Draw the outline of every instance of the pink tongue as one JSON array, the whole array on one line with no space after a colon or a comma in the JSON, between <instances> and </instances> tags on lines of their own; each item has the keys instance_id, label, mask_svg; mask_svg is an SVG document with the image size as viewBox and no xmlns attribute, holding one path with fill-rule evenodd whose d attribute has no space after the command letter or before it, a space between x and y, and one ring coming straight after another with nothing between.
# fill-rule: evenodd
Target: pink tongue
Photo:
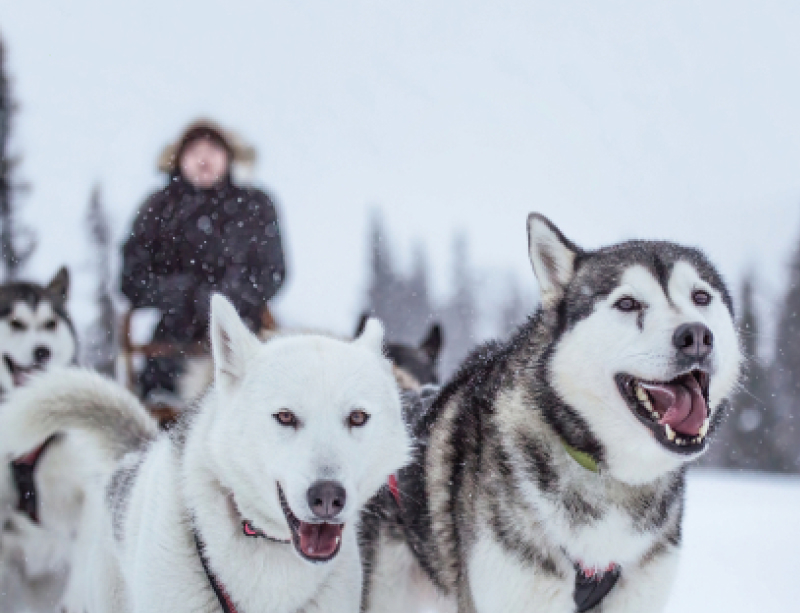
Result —
<instances>
[{"instance_id":1,"label":"pink tongue","mask_svg":"<svg viewBox=\"0 0 800 613\"><path fill-rule=\"evenodd\" d=\"M334 553L339 545L344 527L344 524L332 524L322 523L318 524L302 522L299 529L300 543L300 548L306 556L313 558L328 558Z\"/></svg>"},{"instance_id":2,"label":"pink tongue","mask_svg":"<svg viewBox=\"0 0 800 613\"><path fill-rule=\"evenodd\" d=\"M698 435L703 424L708 415L707 406L702 394L700 386L694 376L689 375L683 378L677 383L667 383L661 384L643 383L639 384L649 393L654 408L661 417L659 421L660 425L668 425L676 432L692 436Z\"/></svg>"}]
</instances>

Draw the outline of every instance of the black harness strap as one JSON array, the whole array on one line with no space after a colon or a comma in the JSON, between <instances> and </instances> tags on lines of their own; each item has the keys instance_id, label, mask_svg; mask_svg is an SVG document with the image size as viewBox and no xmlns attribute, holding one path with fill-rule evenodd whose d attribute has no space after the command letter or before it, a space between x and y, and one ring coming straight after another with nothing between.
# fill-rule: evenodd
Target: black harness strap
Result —
<instances>
[{"instance_id":1,"label":"black harness strap","mask_svg":"<svg viewBox=\"0 0 800 613\"><path fill-rule=\"evenodd\" d=\"M608 594L613 588L617 582L621 573L621 567L615 564L604 572L596 572L588 573L577 564L576 569L575 588L573 596L575 602L577 606L577 612L582 613L586 612L598 605Z\"/></svg>"},{"instance_id":2,"label":"black harness strap","mask_svg":"<svg viewBox=\"0 0 800 613\"><path fill-rule=\"evenodd\" d=\"M11 462L11 470L14 483L18 496L17 511L24 513L35 523L39 524L38 507L38 500L35 479L35 471L39 461L49 446L58 438L58 434L53 434L38 448L26 455Z\"/></svg>"},{"instance_id":3,"label":"black harness strap","mask_svg":"<svg viewBox=\"0 0 800 613\"><path fill-rule=\"evenodd\" d=\"M238 613L237 609L223 587L220 585L215 576L211 571L207 560L204 554L205 547L195 528L194 533L194 538L199 558L200 558L204 571L224 613Z\"/></svg>"}]
</instances>

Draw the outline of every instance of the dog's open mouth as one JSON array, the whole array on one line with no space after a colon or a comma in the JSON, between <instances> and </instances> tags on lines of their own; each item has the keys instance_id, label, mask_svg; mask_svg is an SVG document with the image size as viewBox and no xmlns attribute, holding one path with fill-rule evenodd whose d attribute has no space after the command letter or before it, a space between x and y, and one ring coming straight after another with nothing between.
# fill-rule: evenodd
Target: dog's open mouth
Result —
<instances>
[{"instance_id":1,"label":"dog's open mouth","mask_svg":"<svg viewBox=\"0 0 800 613\"><path fill-rule=\"evenodd\" d=\"M14 387L19 387L27 383L31 376L42 369L40 365L34 364L24 367L16 363L8 354L4 354L3 357L4 363L11 375Z\"/></svg>"},{"instance_id":2,"label":"dog's open mouth","mask_svg":"<svg viewBox=\"0 0 800 613\"><path fill-rule=\"evenodd\" d=\"M316 523L303 522L294 515L290 508L280 485L278 483L278 492L280 503L292 533L292 541L297 551L304 559L317 563L330 561L338 554L342 541L342 536L345 525L341 523L328 523L322 522Z\"/></svg>"},{"instance_id":3,"label":"dog's open mouth","mask_svg":"<svg viewBox=\"0 0 800 613\"><path fill-rule=\"evenodd\" d=\"M649 428L661 444L672 451L689 454L703 450L706 444L706 435L710 424L708 404L709 374L703 370L695 369L666 382L641 380L626 374L616 375L616 381L620 392L637 418Z\"/></svg>"}]
</instances>

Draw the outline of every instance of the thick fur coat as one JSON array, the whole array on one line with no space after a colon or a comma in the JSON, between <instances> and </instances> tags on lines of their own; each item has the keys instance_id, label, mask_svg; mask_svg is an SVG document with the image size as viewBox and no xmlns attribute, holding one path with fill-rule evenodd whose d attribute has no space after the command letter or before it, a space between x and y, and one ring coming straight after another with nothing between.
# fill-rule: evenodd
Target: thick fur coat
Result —
<instances>
[{"instance_id":1,"label":"thick fur coat","mask_svg":"<svg viewBox=\"0 0 800 613\"><path fill-rule=\"evenodd\" d=\"M661 611L666 603L679 561L686 464L704 451L719 422L738 377L741 358L729 294L722 278L700 251L665 242L632 241L590 252L579 249L546 219L534 213L528 221L530 259L541 288L542 307L506 343L491 343L476 350L436 397L417 406L412 418L417 446L413 463L398 474L399 499L384 491L373 502L364 525L363 546L367 570L364 610L381 613L456 609L461 613L568 612L589 610L609 613ZM598 602L579 585L591 592L601 583L612 586Z\"/></svg>"},{"instance_id":2,"label":"thick fur coat","mask_svg":"<svg viewBox=\"0 0 800 613\"><path fill-rule=\"evenodd\" d=\"M361 507L409 457L409 440L402 417L398 390L389 363L382 355L382 328L373 320L358 339L350 343L312 335L278 338L263 344L248 330L228 301L217 295L212 300L211 337L216 382L195 413L168 434L159 431L138 400L117 385L91 373L71 370L41 376L17 395L0 418L0 449L6 458L55 431L81 432L111 465L102 487L89 493L64 608L71 613L220 612L223 606L212 588L212 578L240 612L358 612L362 575L356 536ZM205 557L211 577L204 570L201 555Z\"/></svg>"}]
</instances>

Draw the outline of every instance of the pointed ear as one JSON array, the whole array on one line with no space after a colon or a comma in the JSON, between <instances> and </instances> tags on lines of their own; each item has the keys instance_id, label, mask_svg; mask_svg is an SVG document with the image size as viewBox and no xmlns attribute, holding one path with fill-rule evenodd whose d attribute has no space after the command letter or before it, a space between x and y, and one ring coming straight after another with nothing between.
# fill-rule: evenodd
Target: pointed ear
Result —
<instances>
[{"instance_id":1,"label":"pointed ear","mask_svg":"<svg viewBox=\"0 0 800 613\"><path fill-rule=\"evenodd\" d=\"M352 343L359 345L372 352L384 358L384 349L383 345L384 337L384 333L383 326L377 318L371 317L367 319L362 332Z\"/></svg>"},{"instance_id":2,"label":"pointed ear","mask_svg":"<svg viewBox=\"0 0 800 613\"><path fill-rule=\"evenodd\" d=\"M225 387L235 386L245 374L247 361L256 351L260 345L258 339L244 324L232 304L223 296L219 294L214 294L211 299L211 316L210 331L212 355L214 365L215 385Z\"/></svg>"},{"instance_id":3,"label":"pointed ear","mask_svg":"<svg viewBox=\"0 0 800 613\"><path fill-rule=\"evenodd\" d=\"M48 294L56 300L62 302L66 302L69 294L69 290L70 280L69 273L66 267L61 267L45 289Z\"/></svg>"},{"instance_id":4,"label":"pointed ear","mask_svg":"<svg viewBox=\"0 0 800 613\"><path fill-rule=\"evenodd\" d=\"M363 312L360 317L353 336L355 338L362 334L369 319L369 315L367 312Z\"/></svg>"},{"instance_id":5,"label":"pointed ear","mask_svg":"<svg viewBox=\"0 0 800 613\"><path fill-rule=\"evenodd\" d=\"M433 363L437 360L443 343L443 338L441 326L437 323L436 323L431 326L426 337L422 342L419 347L430 359Z\"/></svg>"},{"instance_id":6,"label":"pointed ear","mask_svg":"<svg viewBox=\"0 0 800 613\"><path fill-rule=\"evenodd\" d=\"M542 304L544 308L550 308L556 305L563 296L565 288L573 278L575 270L575 261L581 250L570 241L545 217L537 213L531 213L528 218L528 237L530 261L540 286Z\"/></svg>"}]
</instances>

